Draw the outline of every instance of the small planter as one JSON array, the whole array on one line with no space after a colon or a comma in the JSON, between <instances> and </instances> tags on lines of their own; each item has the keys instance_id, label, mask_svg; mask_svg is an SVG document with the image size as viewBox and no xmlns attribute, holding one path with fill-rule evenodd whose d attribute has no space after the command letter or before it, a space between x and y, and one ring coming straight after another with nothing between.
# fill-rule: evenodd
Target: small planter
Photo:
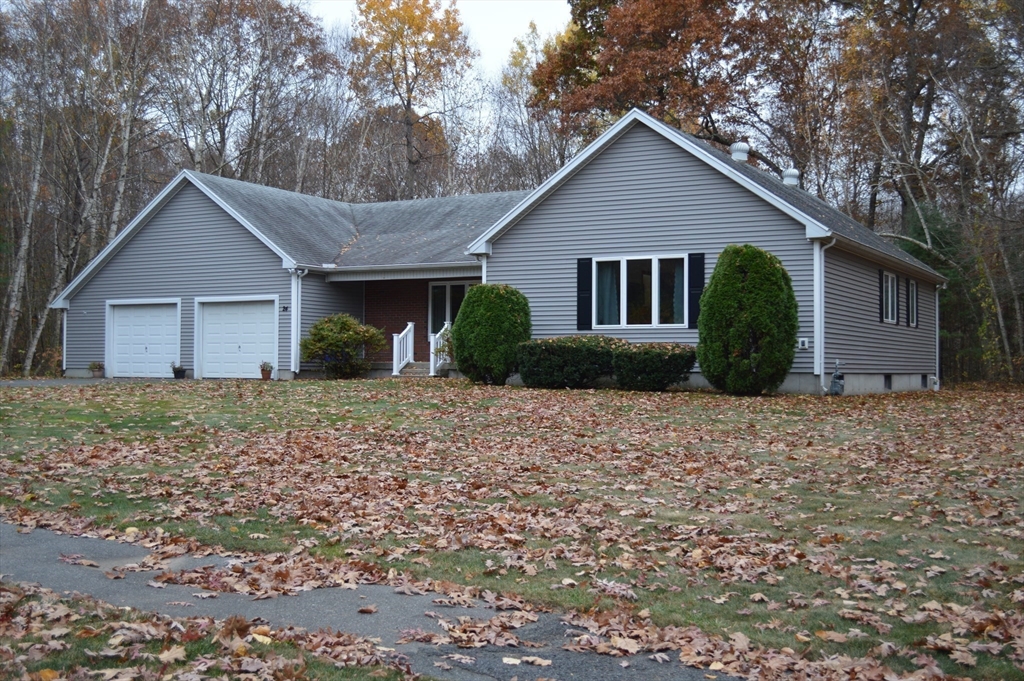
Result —
<instances>
[{"instance_id":1,"label":"small planter","mask_svg":"<svg viewBox=\"0 0 1024 681\"><path fill-rule=\"evenodd\" d=\"M91 362L88 367L91 372L93 378L103 378L105 373L105 366L103 362Z\"/></svg>"},{"instance_id":2,"label":"small planter","mask_svg":"<svg viewBox=\"0 0 1024 681\"><path fill-rule=\"evenodd\" d=\"M272 372L272 370L261 370L261 376L262 380L267 381L271 380Z\"/></svg>"},{"instance_id":3,"label":"small planter","mask_svg":"<svg viewBox=\"0 0 1024 681\"><path fill-rule=\"evenodd\" d=\"M186 369L182 367L183 368L177 368L173 370L173 375L175 379L182 379L186 378Z\"/></svg>"},{"instance_id":4,"label":"small planter","mask_svg":"<svg viewBox=\"0 0 1024 681\"><path fill-rule=\"evenodd\" d=\"M104 376L104 370L102 369L93 369L92 372L92 377L95 378L103 378Z\"/></svg>"}]
</instances>

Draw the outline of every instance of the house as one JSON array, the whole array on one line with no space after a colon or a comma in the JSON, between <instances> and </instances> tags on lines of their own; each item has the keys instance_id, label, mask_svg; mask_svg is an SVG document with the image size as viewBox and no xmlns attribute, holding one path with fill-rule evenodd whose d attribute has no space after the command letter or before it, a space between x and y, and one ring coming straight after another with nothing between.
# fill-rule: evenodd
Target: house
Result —
<instances>
[{"instance_id":1,"label":"house","mask_svg":"<svg viewBox=\"0 0 1024 681\"><path fill-rule=\"evenodd\" d=\"M827 387L834 362L841 361L848 394L938 387L938 291L945 279L921 262L796 186L791 176L782 181L745 163L745 145L735 145L731 157L634 109L536 190L372 204L347 204L188 171L181 172L64 291L52 305L63 310L65 375L84 376L91 361L105 361L106 376L170 377L170 362L180 362L197 378L259 377L258 363L270 360L277 378L293 378L314 369L299 363L299 340L317 318L344 311L386 331L393 346L377 358L398 372L409 359L427 361L435 335L454 319L468 286L478 282L508 282L528 296L536 337L583 333L612 335L634 341L676 341L696 344L700 294L721 250L730 243L750 243L775 253L790 272L799 306L799 349L782 391L818 393ZM702 386L698 371L690 383Z\"/></svg>"}]
</instances>

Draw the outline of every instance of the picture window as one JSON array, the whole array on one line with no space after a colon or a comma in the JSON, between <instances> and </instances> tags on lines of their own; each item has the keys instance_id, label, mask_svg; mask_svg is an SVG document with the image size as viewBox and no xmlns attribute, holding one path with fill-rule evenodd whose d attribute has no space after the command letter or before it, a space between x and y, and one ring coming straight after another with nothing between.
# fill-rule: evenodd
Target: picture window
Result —
<instances>
[{"instance_id":1,"label":"picture window","mask_svg":"<svg viewBox=\"0 0 1024 681\"><path fill-rule=\"evenodd\" d=\"M685 255L603 258L594 260L594 317L596 327L630 327L687 326L687 259Z\"/></svg>"}]
</instances>

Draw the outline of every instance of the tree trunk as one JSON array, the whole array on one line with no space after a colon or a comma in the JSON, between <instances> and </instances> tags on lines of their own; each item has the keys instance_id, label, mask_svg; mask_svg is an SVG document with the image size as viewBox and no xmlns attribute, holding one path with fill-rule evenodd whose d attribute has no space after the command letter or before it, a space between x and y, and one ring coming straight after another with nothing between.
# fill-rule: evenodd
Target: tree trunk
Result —
<instances>
[{"instance_id":1,"label":"tree trunk","mask_svg":"<svg viewBox=\"0 0 1024 681\"><path fill-rule=\"evenodd\" d=\"M28 258L36 201L39 191L43 162L45 134L46 127L44 121L40 120L36 147L34 151L33 163L28 195L25 206L22 233L15 259L15 265L7 295L6 323L0 348L0 376L9 370L13 337L22 312L22 301L26 285ZM38 114L42 119L42 113Z\"/></svg>"}]
</instances>

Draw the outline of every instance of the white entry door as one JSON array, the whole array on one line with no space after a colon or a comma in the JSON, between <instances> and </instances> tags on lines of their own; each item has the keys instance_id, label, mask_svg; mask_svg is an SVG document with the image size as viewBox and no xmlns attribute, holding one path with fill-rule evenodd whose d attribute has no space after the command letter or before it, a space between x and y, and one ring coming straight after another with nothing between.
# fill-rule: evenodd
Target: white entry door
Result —
<instances>
[{"instance_id":1,"label":"white entry door","mask_svg":"<svg viewBox=\"0 0 1024 681\"><path fill-rule=\"evenodd\" d=\"M128 304L124 305L113 305L109 308L111 313L112 351L110 377L131 377L172 378L171 363L179 360L179 326L178 306L174 304Z\"/></svg>"},{"instance_id":2,"label":"white entry door","mask_svg":"<svg viewBox=\"0 0 1024 681\"><path fill-rule=\"evenodd\" d=\"M274 300L261 301L229 302L207 302L201 304L202 324L201 352L202 378L260 378L260 362L268 361L277 368L276 345L277 332Z\"/></svg>"}]
</instances>

